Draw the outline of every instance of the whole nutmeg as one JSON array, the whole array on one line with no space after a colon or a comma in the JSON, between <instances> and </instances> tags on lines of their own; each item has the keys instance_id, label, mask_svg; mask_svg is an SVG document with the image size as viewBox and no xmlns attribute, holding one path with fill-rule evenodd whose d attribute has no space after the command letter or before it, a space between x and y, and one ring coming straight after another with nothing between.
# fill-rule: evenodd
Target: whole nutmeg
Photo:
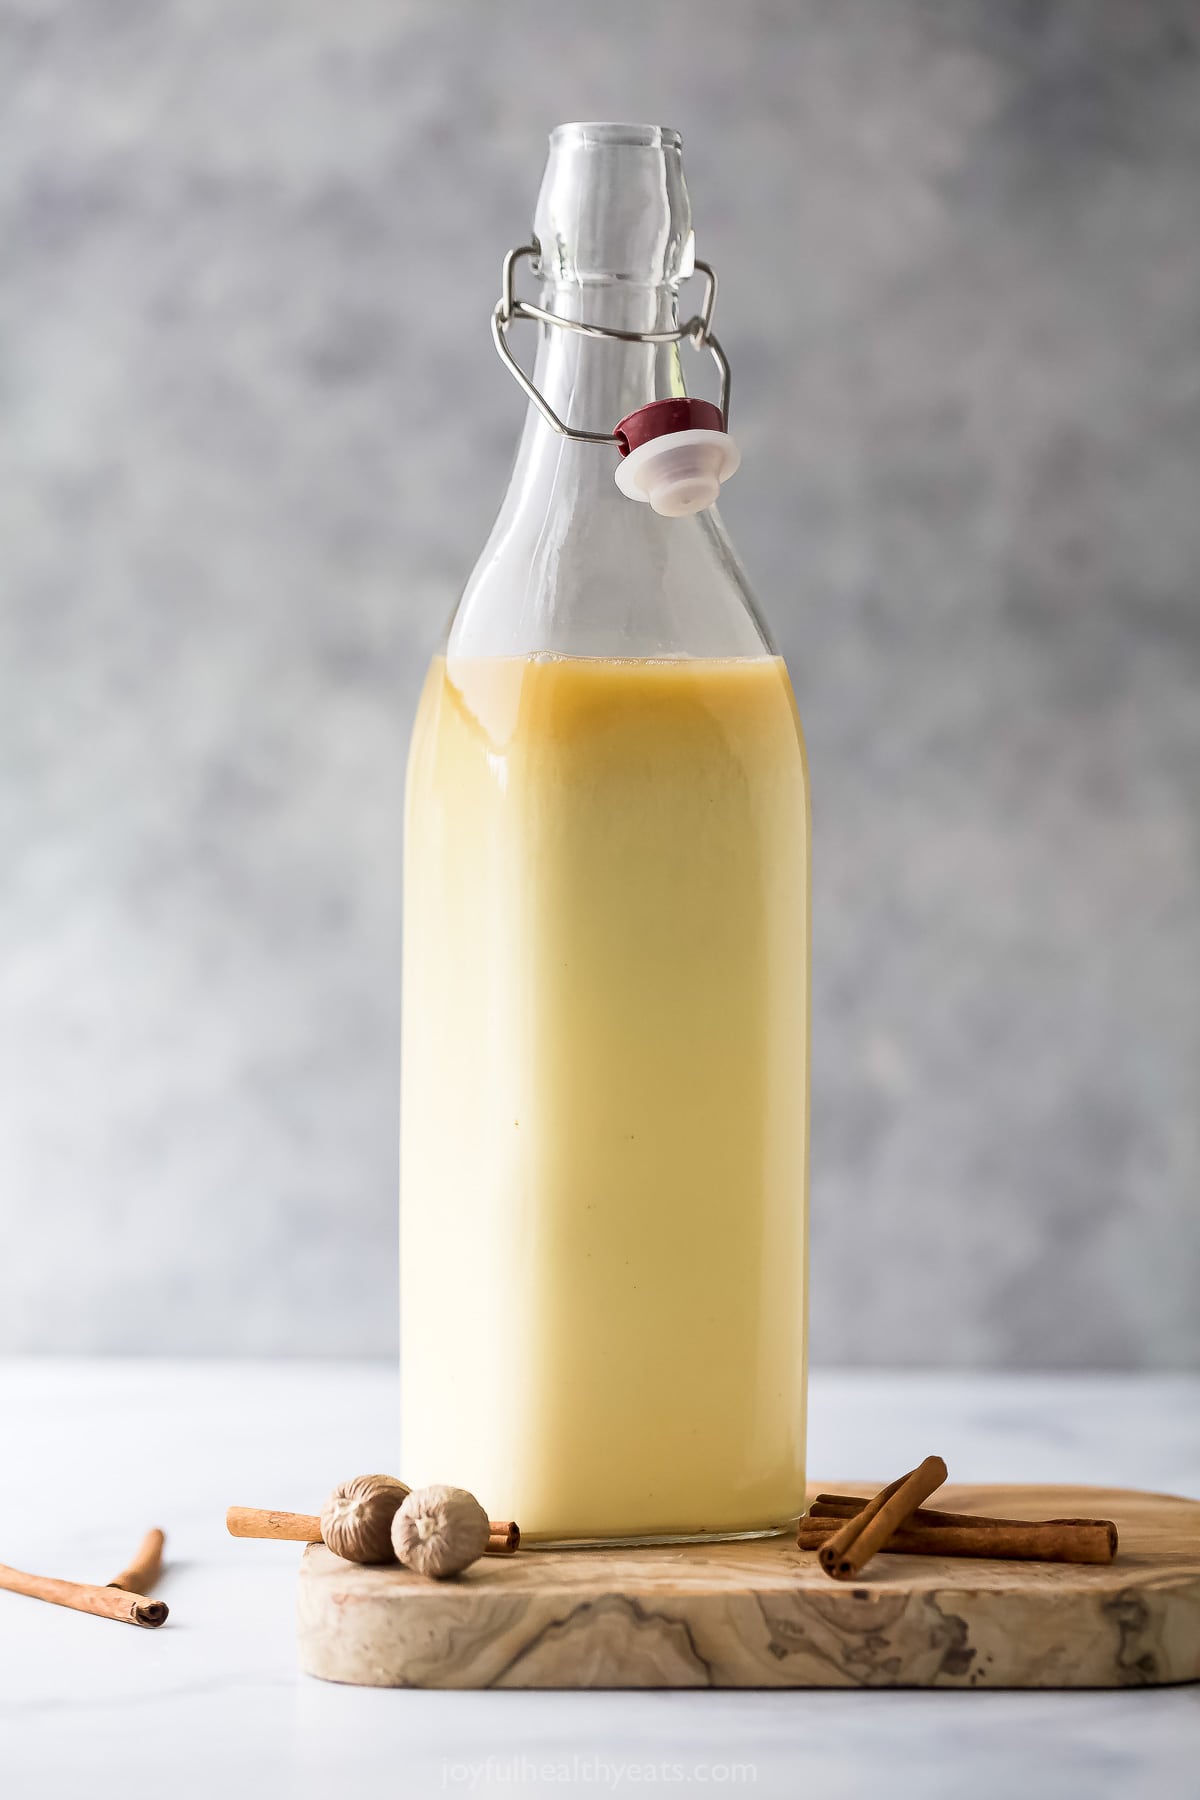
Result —
<instances>
[{"instance_id":1,"label":"whole nutmeg","mask_svg":"<svg viewBox=\"0 0 1200 1800\"><path fill-rule=\"evenodd\" d=\"M489 1523L487 1514L474 1496L465 1490L451 1486L435 1485L412 1491L396 1513L392 1522L392 1545L399 1561L417 1572L437 1579L457 1574L484 1553L489 1541Z\"/></svg>"},{"instance_id":2,"label":"whole nutmeg","mask_svg":"<svg viewBox=\"0 0 1200 1800\"><path fill-rule=\"evenodd\" d=\"M394 1516L410 1491L405 1484L387 1475L369 1473L336 1486L321 1514L321 1530L325 1545L339 1557L361 1564L387 1563L393 1560L391 1532Z\"/></svg>"}]
</instances>

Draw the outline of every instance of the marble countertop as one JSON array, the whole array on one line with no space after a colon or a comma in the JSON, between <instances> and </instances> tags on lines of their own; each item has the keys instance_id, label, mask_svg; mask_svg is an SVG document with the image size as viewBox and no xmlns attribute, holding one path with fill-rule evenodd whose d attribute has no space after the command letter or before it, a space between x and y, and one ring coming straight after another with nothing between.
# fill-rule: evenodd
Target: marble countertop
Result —
<instances>
[{"instance_id":1,"label":"marble countertop","mask_svg":"<svg viewBox=\"0 0 1200 1800\"><path fill-rule=\"evenodd\" d=\"M173 1610L162 1631L139 1632L0 1592L0 1788L12 1800L87 1792L93 1800L167 1792L177 1800L258 1795L300 1800L369 1784L375 1794L675 1791L748 1788L758 1797L920 1795L926 1800L1106 1800L1113 1795L1192 1800L1200 1757L1200 1688L1096 1693L448 1693L348 1690L298 1676L294 1648L295 1546L229 1540L222 1519L229 1502L315 1511L334 1477L395 1463L396 1383L392 1369L378 1365L42 1360L0 1362L0 1557L20 1568L102 1582L124 1565L146 1525L165 1527L168 1565L158 1590ZM813 1377L809 1463L822 1480L885 1479L930 1449L945 1455L954 1480L1066 1481L1150 1487L1200 1497L1200 1379L1187 1376L1038 1377L820 1372Z\"/></svg>"}]
</instances>

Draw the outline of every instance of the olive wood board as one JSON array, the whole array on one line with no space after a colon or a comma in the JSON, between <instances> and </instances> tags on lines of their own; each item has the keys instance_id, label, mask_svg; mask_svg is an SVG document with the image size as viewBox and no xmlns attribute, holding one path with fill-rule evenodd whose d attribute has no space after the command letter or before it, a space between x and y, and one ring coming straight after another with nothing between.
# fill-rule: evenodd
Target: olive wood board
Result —
<instances>
[{"instance_id":1,"label":"olive wood board","mask_svg":"<svg viewBox=\"0 0 1200 1800\"><path fill-rule=\"evenodd\" d=\"M751 1541L601 1550L522 1550L512 1557L484 1557L452 1581L434 1582L398 1567L356 1567L315 1544L305 1549L299 1579L299 1644L301 1669L323 1679L360 1685L450 1689L753 1688L937 1687L942 1688L1118 1688L1200 1680L1200 1501L1119 1489L1055 1486L953 1486L938 1491L937 1507L1009 1517L1103 1517L1115 1520L1121 1543L1112 1565L1096 1566L880 1554L853 1582L835 1582L822 1573L815 1552L797 1550L792 1535Z\"/></svg>"}]
</instances>

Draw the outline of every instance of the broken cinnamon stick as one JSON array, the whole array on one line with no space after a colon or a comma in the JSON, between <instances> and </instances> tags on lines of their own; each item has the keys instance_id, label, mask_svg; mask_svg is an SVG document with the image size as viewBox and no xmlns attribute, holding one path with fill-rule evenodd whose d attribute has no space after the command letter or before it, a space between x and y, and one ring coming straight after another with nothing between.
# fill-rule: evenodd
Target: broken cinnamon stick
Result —
<instances>
[{"instance_id":1,"label":"broken cinnamon stick","mask_svg":"<svg viewBox=\"0 0 1200 1800\"><path fill-rule=\"evenodd\" d=\"M861 1511L845 1520L821 1546L818 1553L821 1566L834 1579L845 1580L854 1578L875 1554L947 1478L947 1468L941 1457L929 1456L916 1468L890 1484L865 1503Z\"/></svg>"},{"instance_id":2,"label":"broken cinnamon stick","mask_svg":"<svg viewBox=\"0 0 1200 1800\"><path fill-rule=\"evenodd\" d=\"M1092 1520L1004 1521L983 1518L948 1524L932 1523L922 1519L919 1510L879 1548L879 1553L1099 1564L1112 1563L1118 1536L1112 1522ZM809 1517L801 1520L797 1535L798 1548L821 1550L841 1528L844 1522L840 1517Z\"/></svg>"},{"instance_id":3,"label":"broken cinnamon stick","mask_svg":"<svg viewBox=\"0 0 1200 1800\"><path fill-rule=\"evenodd\" d=\"M161 1574L163 1548L165 1543L165 1536L162 1530L153 1527L145 1535L131 1563L107 1584L110 1588L123 1590L140 1595L148 1593Z\"/></svg>"},{"instance_id":4,"label":"broken cinnamon stick","mask_svg":"<svg viewBox=\"0 0 1200 1800\"><path fill-rule=\"evenodd\" d=\"M97 1586L31 1574L0 1564L0 1587L75 1610L148 1628L160 1626L168 1616L168 1605L112 1585Z\"/></svg>"},{"instance_id":5,"label":"broken cinnamon stick","mask_svg":"<svg viewBox=\"0 0 1200 1800\"><path fill-rule=\"evenodd\" d=\"M319 1516L232 1506L227 1510L226 1521L228 1533L237 1537L316 1543L323 1541ZM489 1525L489 1539L486 1554L510 1555L519 1547L520 1533L516 1522L490 1520Z\"/></svg>"}]
</instances>

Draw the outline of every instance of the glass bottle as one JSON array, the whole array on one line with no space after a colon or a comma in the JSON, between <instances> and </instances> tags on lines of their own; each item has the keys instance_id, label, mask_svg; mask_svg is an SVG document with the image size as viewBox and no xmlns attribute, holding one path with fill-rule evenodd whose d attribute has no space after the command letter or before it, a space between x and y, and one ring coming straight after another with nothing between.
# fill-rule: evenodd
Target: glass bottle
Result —
<instances>
[{"instance_id":1,"label":"glass bottle","mask_svg":"<svg viewBox=\"0 0 1200 1800\"><path fill-rule=\"evenodd\" d=\"M407 773L401 1184L402 1471L408 1483L450 1482L473 1490L493 1517L517 1518L527 1542L651 1541L780 1531L804 1508L809 960L808 779L794 697L715 509L666 518L617 490L614 447L562 436L531 403L507 496L423 689ZM693 271L693 238L678 135L662 127L585 123L556 129L535 215L542 306L552 314L634 334L675 327L681 281ZM565 425L604 434L642 404L685 393L680 346L591 336L540 324L533 382Z\"/></svg>"}]
</instances>

